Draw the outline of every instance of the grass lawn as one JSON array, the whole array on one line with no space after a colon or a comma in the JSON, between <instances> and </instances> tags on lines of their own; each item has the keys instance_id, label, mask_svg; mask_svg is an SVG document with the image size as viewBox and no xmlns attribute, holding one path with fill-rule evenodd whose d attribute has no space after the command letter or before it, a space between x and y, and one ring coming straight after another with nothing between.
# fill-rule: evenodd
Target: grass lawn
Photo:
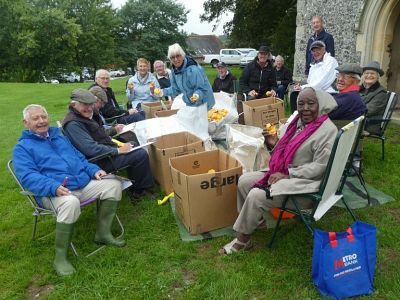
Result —
<instances>
[{"instance_id":1,"label":"grass lawn","mask_svg":"<svg viewBox=\"0 0 400 300\"><path fill-rule=\"evenodd\" d=\"M22 130L22 110L27 104L34 103L42 104L47 108L53 125L65 115L71 90L77 87L86 87L90 84L40 84L0 83L1 138L0 143L0 210L1 214L0 231L0 299L32 299L39 293L38 299L321 299L311 280L312 238L302 224L297 224L285 226L272 249L266 249L266 243L272 235L272 230L258 230L254 235L255 248L251 251L227 257L218 256L217 250L231 238L225 237L200 242L182 243L169 204L159 207L154 201L145 200L133 207L126 198L121 203L118 213L126 229L127 246L121 249L107 247L96 255L88 258L81 256L77 258L70 253L71 261L78 271L75 275L65 278L58 277L53 270L52 263L54 252L54 219L50 218L39 223L39 234L49 235L41 240L31 241L32 219L31 210L26 201L19 193L16 185L6 170L6 164ZM376 225L378 229L378 257L375 281L376 293L366 299L398 299L400 292L400 274L398 268L400 264L400 205L398 200L385 205L356 210L359 219ZM400 196L399 178L400 157L399 153L400 129L399 125L391 124L387 132L386 161L380 161L380 143L369 140L365 142L364 151L365 178L368 183L399 200ZM74 234L74 240L81 254L94 249L95 215L93 206L84 209ZM334 208L318 223L318 227L331 230L342 230L351 224L351 219L344 209ZM125 79L111 81L119 102L125 102L124 90ZM210 78L214 78L217 70L206 68ZM233 72L239 76L240 70L234 67Z\"/></svg>"}]
</instances>

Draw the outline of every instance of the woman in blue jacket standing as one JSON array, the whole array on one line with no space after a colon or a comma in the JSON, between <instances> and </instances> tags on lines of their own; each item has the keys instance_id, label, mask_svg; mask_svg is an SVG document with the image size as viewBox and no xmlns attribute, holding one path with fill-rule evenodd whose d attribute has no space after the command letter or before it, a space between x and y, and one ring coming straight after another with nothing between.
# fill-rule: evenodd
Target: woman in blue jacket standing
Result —
<instances>
[{"instance_id":1,"label":"woman in blue jacket standing","mask_svg":"<svg viewBox=\"0 0 400 300\"><path fill-rule=\"evenodd\" d=\"M211 86L203 69L194 59L186 55L180 45L176 43L168 47L168 57L172 64L171 86L162 90L162 95L174 97L181 93L183 94L183 101L189 106L199 106L206 102L208 110L214 106L215 100Z\"/></svg>"}]
</instances>

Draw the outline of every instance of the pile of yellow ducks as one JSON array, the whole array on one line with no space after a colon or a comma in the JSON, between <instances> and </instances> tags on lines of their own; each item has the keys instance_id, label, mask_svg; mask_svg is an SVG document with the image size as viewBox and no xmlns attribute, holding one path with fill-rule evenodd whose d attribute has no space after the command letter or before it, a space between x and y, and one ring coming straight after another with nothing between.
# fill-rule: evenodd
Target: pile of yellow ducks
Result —
<instances>
[{"instance_id":1,"label":"pile of yellow ducks","mask_svg":"<svg viewBox=\"0 0 400 300\"><path fill-rule=\"evenodd\" d=\"M265 126L265 131L267 135L276 135L277 133L277 128L274 124L268 123Z\"/></svg>"},{"instance_id":2,"label":"pile of yellow ducks","mask_svg":"<svg viewBox=\"0 0 400 300\"><path fill-rule=\"evenodd\" d=\"M218 122L222 120L228 113L228 110L226 109L220 109L212 108L212 109L208 111L208 121L212 122L213 121Z\"/></svg>"}]
</instances>

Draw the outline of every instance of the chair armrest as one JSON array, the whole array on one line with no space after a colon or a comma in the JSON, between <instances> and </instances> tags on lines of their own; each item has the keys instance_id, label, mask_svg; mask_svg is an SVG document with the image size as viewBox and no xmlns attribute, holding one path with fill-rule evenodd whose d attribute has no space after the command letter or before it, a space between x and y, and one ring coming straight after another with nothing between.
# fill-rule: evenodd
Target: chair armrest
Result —
<instances>
[{"instance_id":1,"label":"chair armrest","mask_svg":"<svg viewBox=\"0 0 400 300\"><path fill-rule=\"evenodd\" d=\"M113 156L113 150L112 152L111 150L96 156L89 159L88 160L89 162L93 162L92 163L102 159L107 158Z\"/></svg>"},{"instance_id":2,"label":"chair armrest","mask_svg":"<svg viewBox=\"0 0 400 300\"><path fill-rule=\"evenodd\" d=\"M21 194L25 196L30 196L34 197L35 196L32 192L24 190L20 191L20 195Z\"/></svg>"},{"instance_id":3,"label":"chair armrest","mask_svg":"<svg viewBox=\"0 0 400 300\"><path fill-rule=\"evenodd\" d=\"M105 118L105 119L107 123L112 122L110 123L116 122L117 119L126 115L127 114L123 113L122 114L115 116L107 118Z\"/></svg>"}]
</instances>

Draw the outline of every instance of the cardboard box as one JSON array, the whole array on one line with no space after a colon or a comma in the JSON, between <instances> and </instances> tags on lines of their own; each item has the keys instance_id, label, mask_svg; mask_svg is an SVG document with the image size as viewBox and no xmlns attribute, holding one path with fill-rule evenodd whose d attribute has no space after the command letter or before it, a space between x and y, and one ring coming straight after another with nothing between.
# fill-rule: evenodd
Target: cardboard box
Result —
<instances>
[{"instance_id":1,"label":"cardboard box","mask_svg":"<svg viewBox=\"0 0 400 300\"><path fill-rule=\"evenodd\" d=\"M159 184L162 191L168 194L173 191L169 160L171 158L204 151L204 144L202 140L196 136L188 132L179 132L158 137L155 143L151 144L149 148L149 154L150 164L153 176Z\"/></svg>"},{"instance_id":2,"label":"cardboard box","mask_svg":"<svg viewBox=\"0 0 400 300\"><path fill-rule=\"evenodd\" d=\"M278 124L280 119L284 118L284 103L281 99L274 97L260 99L247 101L243 102L243 106L244 118L245 124L262 128L268 123Z\"/></svg>"},{"instance_id":3,"label":"cardboard box","mask_svg":"<svg viewBox=\"0 0 400 300\"><path fill-rule=\"evenodd\" d=\"M175 201L176 211L182 222L189 232L193 235L233 225L238 215L237 208L237 186L239 178L242 173L242 165L235 159L222 150L213 150L170 159L172 182L175 195ZM211 173L207 172L212 168L217 172Z\"/></svg>"},{"instance_id":4,"label":"cardboard box","mask_svg":"<svg viewBox=\"0 0 400 300\"><path fill-rule=\"evenodd\" d=\"M164 109L165 110L159 100L155 102L143 102L141 105L142 110L146 113L145 114L146 119L153 118L156 111L160 111ZM164 104L168 111L171 108L172 104L172 102L170 101L163 101Z\"/></svg>"},{"instance_id":5,"label":"cardboard box","mask_svg":"<svg viewBox=\"0 0 400 300\"><path fill-rule=\"evenodd\" d=\"M168 117L172 115L177 114L178 110L179 109L176 109L172 110L165 110L155 111L154 114L155 117Z\"/></svg>"}]
</instances>

